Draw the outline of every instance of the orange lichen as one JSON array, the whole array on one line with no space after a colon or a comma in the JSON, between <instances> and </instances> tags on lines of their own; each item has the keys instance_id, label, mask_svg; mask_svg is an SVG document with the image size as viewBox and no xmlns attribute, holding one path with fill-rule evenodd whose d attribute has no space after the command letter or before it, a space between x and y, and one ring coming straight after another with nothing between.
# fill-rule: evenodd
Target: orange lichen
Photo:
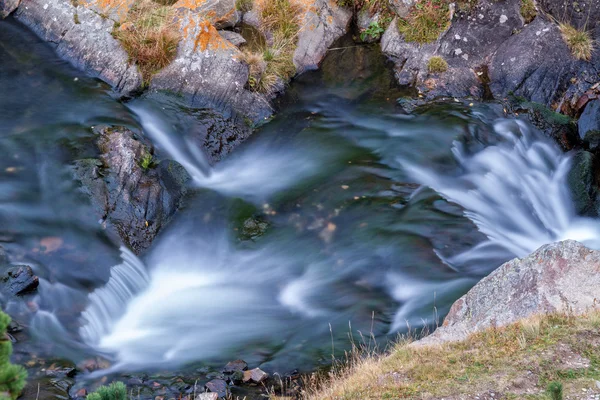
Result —
<instances>
[{"instance_id":1,"label":"orange lichen","mask_svg":"<svg viewBox=\"0 0 600 400\"><path fill-rule=\"evenodd\" d=\"M135 0L89 0L91 1L82 2L81 4L86 7L96 7L100 13L104 14L116 19L121 22L127 18L127 15Z\"/></svg>"},{"instance_id":2,"label":"orange lichen","mask_svg":"<svg viewBox=\"0 0 600 400\"><path fill-rule=\"evenodd\" d=\"M207 49L214 50L219 50L234 49L235 47L228 41L221 37L216 28L207 20L203 20L198 23L196 37L194 43L194 50L206 51Z\"/></svg>"}]
</instances>

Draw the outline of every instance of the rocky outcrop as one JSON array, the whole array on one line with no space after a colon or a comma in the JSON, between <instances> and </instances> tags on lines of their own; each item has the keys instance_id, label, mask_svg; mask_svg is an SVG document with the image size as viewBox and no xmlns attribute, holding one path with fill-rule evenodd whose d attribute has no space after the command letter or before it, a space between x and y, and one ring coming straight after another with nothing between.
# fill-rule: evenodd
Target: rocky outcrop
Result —
<instances>
[{"instance_id":1,"label":"rocky outcrop","mask_svg":"<svg viewBox=\"0 0 600 400\"><path fill-rule=\"evenodd\" d=\"M54 46L57 54L88 74L103 80L109 84L121 95L128 96L139 88L142 82L141 76L136 66L129 64L128 56L117 41L111 34L115 22L110 19L104 18L96 12L81 5L75 6L76 2L61 0L22 0L15 14L16 18L31 29L44 40Z\"/></svg>"},{"instance_id":2,"label":"rocky outcrop","mask_svg":"<svg viewBox=\"0 0 600 400\"><path fill-rule=\"evenodd\" d=\"M95 129L99 137L97 143L101 154L99 159L89 159L77 161L75 167L75 176L82 184L82 189L90 198L98 214L110 231L118 234L125 244L138 254L147 248L158 233L169 221L180 205L185 191L185 182L188 178L184 169L174 161L167 160L159 161L154 159L148 146L136 139L134 133L125 128L99 127Z\"/></svg>"},{"instance_id":3,"label":"rocky outcrop","mask_svg":"<svg viewBox=\"0 0 600 400\"><path fill-rule=\"evenodd\" d=\"M525 258L509 261L483 279L464 296L454 303L442 326L431 335L419 341L416 345L424 345L463 340L471 334L488 328L505 326L534 315L558 312L580 314L600 306L598 302L600 283L600 251L591 250L574 241L567 241L546 245Z\"/></svg>"},{"instance_id":4,"label":"rocky outcrop","mask_svg":"<svg viewBox=\"0 0 600 400\"><path fill-rule=\"evenodd\" d=\"M301 26L298 38L297 47L294 54L293 59L296 70L300 73L310 69L316 69L325 56L326 52L333 43L347 32L348 27L352 17L352 11L346 8L339 7L336 2L325 0L315 0L307 9L301 21Z\"/></svg>"}]
</instances>

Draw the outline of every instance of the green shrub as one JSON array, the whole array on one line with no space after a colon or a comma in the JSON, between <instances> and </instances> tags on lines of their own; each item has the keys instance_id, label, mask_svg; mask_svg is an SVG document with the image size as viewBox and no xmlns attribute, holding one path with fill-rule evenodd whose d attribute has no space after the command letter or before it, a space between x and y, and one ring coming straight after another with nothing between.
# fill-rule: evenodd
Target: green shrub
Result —
<instances>
[{"instance_id":1,"label":"green shrub","mask_svg":"<svg viewBox=\"0 0 600 400\"><path fill-rule=\"evenodd\" d=\"M428 71L431 73L441 73L447 71L448 67L447 63L442 57L438 56L434 56L429 59L428 64Z\"/></svg>"},{"instance_id":2,"label":"green shrub","mask_svg":"<svg viewBox=\"0 0 600 400\"><path fill-rule=\"evenodd\" d=\"M547 391L550 396L551 400L562 400L563 398L563 387L561 383L559 382L554 381L554 382L549 383L547 387Z\"/></svg>"},{"instance_id":3,"label":"green shrub","mask_svg":"<svg viewBox=\"0 0 600 400\"><path fill-rule=\"evenodd\" d=\"M361 32L360 37L362 41L366 41L369 37L373 39L379 39L384 32L385 32L385 28L381 27L378 21L372 21L366 29Z\"/></svg>"},{"instance_id":4,"label":"green shrub","mask_svg":"<svg viewBox=\"0 0 600 400\"><path fill-rule=\"evenodd\" d=\"M19 396L25 385L27 376L27 373L24 368L18 365L14 365L10 363L10 357L12 353L12 344L6 335L7 328L11 321L10 317L6 314L0 311L0 394L0 398L15 400Z\"/></svg>"},{"instance_id":5,"label":"green shrub","mask_svg":"<svg viewBox=\"0 0 600 400\"><path fill-rule=\"evenodd\" d=\"M95 392L89 394L86 398L86 400L127 400L127 390L125 385L121 382L114 382L107 386L102 386Z\"/></svg>"}]
</instances>

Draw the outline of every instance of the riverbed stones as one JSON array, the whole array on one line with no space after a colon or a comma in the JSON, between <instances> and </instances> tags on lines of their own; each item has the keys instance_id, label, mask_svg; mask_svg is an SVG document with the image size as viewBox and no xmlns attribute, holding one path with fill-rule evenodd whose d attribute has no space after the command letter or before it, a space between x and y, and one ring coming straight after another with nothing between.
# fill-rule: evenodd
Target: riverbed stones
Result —
<instances>
[{"instance_id":1,"label":"riverbed stones","mask_svg":"<svg viewBox=\"0 0 600 400\"><path fill-rule=\"evenodd\" d=\"M228 387L226 381L221 379L213 379L205 384L205 388L209 391L215 393L220 397L226 397L228 393Z\"/></svg>"},{"instance_id":2,"label":"riverbed stones","mask_svg":"<svg viewBox=\"0 0 600 400\"><path fill-rule=\"evenodd\" d=\"M150 148L137 139L133 132L123 127L104 127L95 127L98 137L97 144L101 154L99 160L81 160L76 162L74 170L75 176L82 184L82 189L85 194L89 195L100 219L105 222L110 232L115 232L129 248L138 254L144 251L164 226L169 222L181 203L185 191L185 183L190 177L178 163L168 160L157 160L152 154Z\"/></svg>"},{"instance_id":3,"label":"riverbed stones","mask_svg":"<svg viewBox=\"0 0 600 400\"><path fill-rule=\"evenodd\" d=\"M243 380L244 383L252 383L259 384L267 380L269 376L267 373L258 368L254 368L254 369L248 371L244 371Z\"/></svg>"},{"instance_id":4,"label":"riverbed stones","mask_svg":"<svg viewBox=\"0 0 600 400\"><path fill-rule=\"evenodd\" d=\"M245 371L248 369L248 365L244 360L238 359L239 360L232 361L227 363L223 369L223 373L227 374L231 374L235 372Z\"/></svg>"},{"instance_id":5,"label":"riverbed stones","mask_svg":"<svg viewBox=\"0 0 600 400\"><path fill-rule=\"evenodd\" d=\"M129 63L129 56L111 34L115 22L108 18L104 18L92 10L73 2L62 0L22 0L15 14L16 19L30 28L40 37L54 47L59 56L90 75L101 79L111 85L119 95L126 96L130 95L140 87L142 82L141 76L136 66Z\"/></svg>"},{"instance_id":6,"label":"riverbed stones","mask_svg":"<svg viewBox=\"0 0 600 400\"><path fill-rule=\"evenodd\" d=\"M568 240L562 242L546 245L525 258L509 261L483 279L466 294L454 303L442 326L431 335L414 344L425 345L463 340L473 333L493 327L502 327L533 315L559 312L564 313L580 314L598 307L598 288L600 288L600 251L591 250L576 241Z\"/></svg>"},{"instance_id":7,"label":"riverbed stones","mask_svg":"<svg viewBox=\"0 0 600 400\"><path fill-rule=\"evenodd\" d=\"M34 273L31 267L27 265L16 265L8 269L6 279L5 277L5 282L7 282L8 290L14 295L22 295L34 291L39 285L39 278Z\"/></svg>"}]
</instances>

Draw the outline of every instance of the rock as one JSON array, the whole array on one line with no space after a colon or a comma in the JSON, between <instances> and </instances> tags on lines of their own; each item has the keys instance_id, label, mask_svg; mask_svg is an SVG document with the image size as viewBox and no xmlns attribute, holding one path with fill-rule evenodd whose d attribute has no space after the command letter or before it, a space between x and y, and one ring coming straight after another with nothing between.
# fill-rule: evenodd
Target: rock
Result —
<instances>
[{"instance_id":1,"label":"rock","mask_svg":"<svg viewBox=\"0 0 600 400\"><path fill-rule=\"evenodd\" d=\"M17 265L12 267L8 270L8 274L5 279L8 283L8 290L14 295L20 295L36 290L39 284L39 279L33 272L32 267L25 265Z\"/></svg>"},{"instance_id":2,"label":"rock","mask_svg":"<svg viewBox=\"0 0 600 400\"><path fill-rule=\"evenodd\" d=\"M248 369L248 364L244 361L239 359L234 361L227 363L223 370L224 373L229 374L233 373L237 371L244 371Z\"/></svg>"},{"instance_id":3,"label":"rock","mask_svg":"<svg viewBox=\"0 0 600 400\"><path fill-rule=\"evenodd\" d=\"M264 382L269 376L267 373L263 371L258 368L254 368L254 369L248 371L244 371L243 382L245 383L252 382L258 384Z\"/></svg>"},{"instance_id":4,"label":"rock","mask_svg":"<svg viewBox=\"0 0 600 400\"><path fill-rule=\"evenodd\" d=\"M251 240L256 239L261 236L268 230L269 224L266 222L258 218L247 218L243 223L240 233L241 240Z\"/></svg>"},{"instance_id":5,"label":"rock","mask_svg":"<svg viewBox=\"0 0 600 400\"><path fill-rule=\"evenodd\" d=\"M595 152L600 149L600 130L591 130L586 133L586 134L584 138L584 143L587 148L591 151Z\"/></svg>"},{"instance_id":6,"label":"rock","mask_svg":"<svg viewBox=\"0 0 600 400\"><path fill-rule=\"evenodd\" d=\"M172 6L182 14L193 14L209 22L218 29L231 28L241 21L241 13L236 8L236 0L213 0L209 1L203 0L179 0Z\"/></svg>"},{"instance_id":7,"label":"rock","mask_svg":"<svg viewBox=\"0 0 600 400\"><path fill-rule=\"evenodd\" d=\"M583 313L597 306L598 289L600 285L600 251L591 250L572 240L546 245L523 259L515 259L504 264L472 288L469 292L454 303L442 326L431 335L415 343L418 346L463 340L473 333L493 327L502 327L533 315L558 312Z\"/></svg>"},{"instance_id":8,"label":"rock","mask_svg":"<svg viewBox=\"0 0 600 400\"><path fill-rule=\"evenodd\" d=\"M349 9L338 6L336 2L325 0L314 0L314 3L306 11L301 24L303 26L298 35L298 42L293 59L297 72L301 73L307 70L316 69L324 57L332 43L345 34L347 30L352 17L352 13Z\"/></svg>"},{"instance_id":9,"label":"rock","mask_svg":"<svg viewBox=\"0 0 600 400\"><path fill-rule=\"evenodd\" d=\"M20 0L0 0L0 18L5 18L17 9Z\"/></svg>"},{"instance_id":10,"label":"rock","mask_svg":"<svg viewBox=\"0 0 600 400\"><path fill-rule=\"evenodd\" d=\"M579 119L578 124L578 129L580 137L583 139L589 131L600 131L600 100L593 100L588 103L585 108Z\"/></svg>"},{"instance_id":11,"label":"rock","mask_svg":"<svg viewBox=\"0 0 600 400\"><path fill-rule=\"evenodd\" d=\"M402 18L404 18L408 16L410 11L412 7L416 2L416 0L390 0L389 4L397 15Z\"/></svg>"},{"instance_id":12,"label":"rock","mask_svg":"<svg viewBox=\"0 0 600 400\"><path fill-rule=\"evenodd\" d=\"M235 46L239 47L247 42L246 41L241 34L231 31L224 30L220 30L217 32L221 35L220 36L227 40Z\"/></svg>"},{"instance_id":13,"label":"rock","mask_svg":"<svg viewBox=\"0 0 600 400\"><path fill-rule=\"evenodd\" d=\"M8 264L9 261L8 256L5 250L1 245L0 247L0 267L2 267Z\"/></svg>"},{"instance_id":14,"label":"rock","mask_svg":"<svg viewBox=\"0 0 600 400\"><path fill-rule=\"evenodd\" d=\"M215 393L220 397L226 397L228 393L228 389L226 381L219 379L213 379L205 384L205 388L209 391Z\"/></svg>"},{"instance_id":15,"label":"rock","mask_svg":"<svg viewBox=\"0 0 600 400\"><path fill-rule=\"evenodd\" d=\"M220 396L216 393L212 393L202 393L198 395L197 396L195 400L217 400L219 397Z\"/></svg>"},{"instance_id":16,"label":"rock","mask_svg":"<svg viewBox=\"0 0 600 400\"><path fill-rule=\"evenodd\" d=\"M82 6L91 10L98 14L106 17L118 23L123 23L127 20L128 13L134 4L136 0L77 0Z\"/></svg>"},{"instance_id":17,"label":"rock","mask_svg":"<svg viewBox=\"0 0 600 400\"><path fill-rule=\"evenodd\" d=\"M141 75L135 65L130 65L128 55L115 38L111 34L114 24L113 20L104 18L92 10L87 8L82 5L75 7L76 2L61 0L22 0L15 14L17 20L29 27L39 36L54 47L58 55L80 69L93 76L103 80L113 87L116 92L123 96L129 96L140 87L142 82Z\"/></svg>"},{"instance_id":18,"label":"rock","mask_svg":"<svg viewBox=\"0 0 600 400\"><path fill-rule=\"evenodd\" d=\"M562 0L536 0L537 6L560 22L567 22L580 29L584 28L588 30L592 30L597 27L600 20L600 0L591 0L583 2L566 2Z\"/></svg>"},{"instance_id":19,"label":"rock","mask_svg":"<svg viewBox=\"0 0 600 400\"><path fill-rule=\"evenodd\" d=\"M223 114L227 119L240 115L239 121L248 120L254 123L262 122L272 114L271 106L263 95L245 89L249 76L249 69L239 49L221 36L215 27L197 13L187 12L180 17L181 32L183 36L174 61L153 77L151 84L151 91L168 91L181 96L190 107L212 109Z\"/></svg>"},{"instance_id":20,"label":"rock","mask_svg":"<svg viewBox=\"0 0 600 400\"><path fill-rule=\"evenodd\" d=\"M100 161L84 160L75 164L75 177L82 182L83 191L90 196L100 218L107 220L110 226L133 251L139 254L148 247L159 232L170 220L180 205L185 191L185 181L190 178L182 167L174 161L164 160L160 162L150 161L152 156L148 147L134 137L134 133L123 127L96 127L99 137L97 144L101 152ZM143 158L149 164L144 167Z\"/></svg>"},{"instance_id":21,"label":"rock","mask_svg":"<svg viewBox=\"0 0 600 400\"><path fill-rule=\"evenodd\" d=\"M568 176L568 182L577 215L597 216L596 202L598 195L598 189L595 177L595 156L588 151L580 150L573 156L572 166Z\"/></svg>"}]
</instances>

